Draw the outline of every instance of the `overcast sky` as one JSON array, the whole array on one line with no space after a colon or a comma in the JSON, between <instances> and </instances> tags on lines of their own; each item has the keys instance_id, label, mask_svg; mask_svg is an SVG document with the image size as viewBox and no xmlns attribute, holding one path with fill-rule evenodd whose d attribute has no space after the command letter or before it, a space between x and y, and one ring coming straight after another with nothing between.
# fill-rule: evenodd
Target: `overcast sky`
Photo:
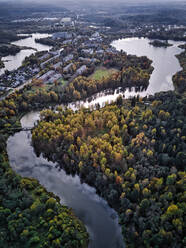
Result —
<instances>
[{"instance_id":1,"label":"overcast sky","mask_svg":"<svg viewBox=\"0 0 186 248\"><path fill-rule=\"evenodd\" d=\"M114 2L129 3L134 2L138 3L142 3L146 2L147 3L166 2L186 2L186 0L114 0ZM64 0L33 0L0 0L0 2L10 2L19 3L23 2L28 3L26 2L41 3L47 3L45 2L52 3L62 3L64 2ZM96 2L112 2L113 4L113 0L68 0L68 2L77 2L75 3L81 2L85 2L89 3Z\"/></svg>"},{"instance_id":2,"label":"overcast sky","mask_svg":"<svg viewBox=\"0 0 186 248\"><path fill-rule=\"evenodd\" d=\"M91 5L95 3L98 5L100 2L100 6L102 5L101 3L107 4L107 3L113 6L117 6L117 3L124 4L139 4L144 3L149 5L150 4L166 4L168 5L169 3L174 4L178 4L180 1L180 4L186 4L186 0L0 0L0 3L5 2L5 3L9 2L14 3L32 3L43 4L45 3L53 5L58 5L62 7L64 6L64 7L72 5L73 6L80 4L82 5L84 3L87 5Z\"/></svg>"}]
</instances>

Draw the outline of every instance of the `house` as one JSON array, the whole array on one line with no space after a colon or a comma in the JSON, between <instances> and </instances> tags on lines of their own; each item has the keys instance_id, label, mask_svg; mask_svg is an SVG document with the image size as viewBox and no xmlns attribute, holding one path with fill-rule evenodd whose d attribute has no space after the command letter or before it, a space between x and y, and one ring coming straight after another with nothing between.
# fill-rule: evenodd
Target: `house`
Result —
<instances>
[{"instance_id":1,"label":"house","mask_svg":"<svg viewBox=\"0 0 186 248\"><path fill-rule=\"evenodd\" d=\"M10 87L6 87L0 86L0 91L5 92L9 90L10 89L12 89Z\"/></svg>"},{"instance_id":2,"label":"house","mask_svg":"<svg viewBox=\"0 0 186 248\"><path fill-rule=\"evenodd\" d=\"M44 83L45 82L50 79L51 76L55 74L55 71L51 70L39 77L40 81L41 79Z\"/></svg>"},{"instance_id":3,"label":"house","mask_svg":"<svg viewBox=\"0 0 186 248\"><path fill-rule=\"evenodd\" d=\"M93 55L94 52L93 49L83 49L82 52L83 53L86 55Z\"/></svg>"},{"instance_id":4,"label":"house","mask_svg":"<svg viewBox=\"0 0 186 248\"><path fill-rule=\"evenodd\" d=\"M100 36L99 32L96 32L90 37L95 38L99 38Z\"/></svg>"},{"instance_id":5,"label":"house","mask_svg":"<svg viewBox=\"0 0 186 248\"><path fill-rule=\"evenodd\" d=\"M74 58L73 54L71 54L67 55L67 56L63 58L63 62L65 63L73 59Z\"/></svg>"},{"instance_id":6,"label":"house","mask_svg":"<svg viewBox=\"0 0 186 248\"><path fill-rule=\"evenodd\" d=\"M65 17L61 19L61 23L71 22L71 18L69 17Z\"/></svg>"},{"instance_id":7,"label":"house","mask_svg":"<svg viewBox=\"0 0 186 248\"><path fill-rule=\"evenodd\" d=\"M72 39L68 40L63 41L62 45L63 43L63 45L67 45L72 43Z\"/></svg>"},{"instance_id":8,"label":"house","mask_svg":"<svg viewBox=\"0 0 186 248\"><path fill-rule=\"evenodd\" d=\"M87 58L79 57L79 61L86 63L90 63L89 64L91 63L95 63L99 61L95 58Z\"/></svg>"},{"instance_id":9,"label":"house","mask_svg":"<svg viewBox=\"0 0 186 248\"><path fill-rule=\"evenodd\" d=\"M63 48L62 48L58 50L58 54L62 54L60 53L65 49Z\"/></svg>"},{"instance_id":10,"label":"house","mask_svg":"<svg viewBox=\"0 0 186 248\"><path fill-rule=\"evenodd\" d=\"M80 60L78 61L87 62L85 63L90 63L90 58L86 58L81 57L77 58Z\"/></svg>"},{"instance_id":11,"label":"house","mask_svg":"<svg viewBox=\"0 0 186 248\"><path fill-rule=\"evenodd\" d=\"M77 39L78 39L78 40L82 38L84 36L79 35L75 38Z\"/></svg>"},{"instance_id":12,"label":"house","mask_svg":"<svg viewBox=\"0 0 186 248\"><path fill-rule=\"evenodd\" d=\"M53 56L55 56L59 54L58 51L49 51L49 55L50 54Z\"/></svg>"},{"instance_id":13,"label":"house","mask_svg":"<svg viewBox=\"0 0 186 248\"><path fill-rule=\"evenodd\" d=\"M96 38L90 38L88 39L92 42L95 42L100 43L104 40L100 37Z\"/></svg>"},{"instance_id":14,"label":"house","mask_svg":"<svg viewBox=\"0 0 186 248\"><path fill-rule=\"evenodd\" d=\"M37 59L41 60L39 61L42 61L49 58L51 56L49 55L51 54L47 53Z\"/></svg>"},{"instance_id":15,"label":"house","mask_svg":"<svg viewBox=\"0 0 186 248\"><path fill-rule=\"evenodd\" d=\"M46 66L45 65L50 63L56 59L59 58L60 55L57 55L44 62L40 64L40 66L42 69Z\"/></svg>"},{"instance_id":16,"label":"house","mask_svg":"<svg viewBox=\"0 0 186 248\"><path fill-rule=\"evenodd\" d=\"M90 38L89 41L84 42L82 45L87 48L89 49L92 48L97 48L98 44L92 42Z\"/></svg>"},{"instance_id":17,"label":"house","mask_svg":"<svg viewBox=\"0 0 186 248\"><path fill-rule=\"evenodd\" d=\"M55 39L53 40L58 39L71 39L72 37L72 33L64 32L56 32L58 33L54 33L52 36L52 39Z\"/></svg>"},{"instance_id":18,"label":"house","mask_svg":"<svg viewBox=\"0 0 186 248\"><path fill-rule=\"evenodd\" d=\"M49 78L48 82L49 81L51 83L53 83L62 77L61 74L57 73L53 75Z\"/></svg>"},{"instance_id":19,"label":"house","mask_svg":"<svg viewBox=\"0 0 186 248\"><path fill-rule=\"evenodd\" d=\"M54 63L53 67L55 70L62 66L63 63L61 62L59 62L55 64Z\"/></svg>"},{"instance_id":20,"label":"house","mask_svg":"<svg viewBox=\"0 0 186 248\"><path fill-rule=\"evenodd\" d=\"M99 60L95 58L91 58L93 59L90 59L91 63L97 63Z\"/></svg>"},{"instance_id":21,"label":"house","mask_svg":"<svg viewBox=\"0 0 186 248\"><path fill-rule=\"evenodd\" d=\"M104 50L102 49L99 50L95 52L99 55L103 55L104 54Z\"/></svg>"},{"instance_id":22,"label":"house","mask_svg":"<svg viewBox=\"0 0 186 248\"><path fill-rule=\"evenodd\" d=\"M75 74L77 75L81 75L87 70L87 66L86 65L82 65L76 72Z\"/></svg>"},{"instance_id":23,"label":"house","mask_svg":"<svg viewBox=\"0 0 186 248\"><path fill-rule=\"evenodd\" d=\"M38 67L33 69L32 68L32 73L35 74L39 72L40 70Z\"/></svg>"},{"instance_id":24,"label":"house","mask_svg":"<svg viewBox=\"0 0 186 248\"><path fill-rule=\"evenodd\" d=\"M111 48L106 49L106 52L109 53L117 54L118 53L116 49L113 47Z\"/></svg>"},{"instance_id":25,"label":"house","mask_svg":"<svg viewBox=\"0 0 186 248\"><path fill-rule=\"evenodd\" d=\"M71 68L72 68L73 64L74 63L72 63L68 64L65 68L64 66L63 71L64 72L68 73Z\"/></svg>"}]
</instances>

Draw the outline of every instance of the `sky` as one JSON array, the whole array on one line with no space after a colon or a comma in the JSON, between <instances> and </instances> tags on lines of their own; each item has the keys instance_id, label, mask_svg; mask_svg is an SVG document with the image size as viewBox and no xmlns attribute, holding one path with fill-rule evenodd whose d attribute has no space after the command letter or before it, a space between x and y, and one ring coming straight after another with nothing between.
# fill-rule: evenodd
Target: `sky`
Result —
<instances>
[{"instance_id":1,"label":"sky","mask_svg":"<svg viewBox=\"0 0 186 248\"><path fill-rule=\"evenodd\" d=\"M73 5L73 4L77 6L78 5L80 4L80 6L84 4L88 5L86 6L95 4L99 6L99 2L100 3L100 7L102 3L110 5L115 6L113 5L117 6L117 4L125 4L129 5L138 4L149 4L147 5L154 4L177 4L180 2L180 4L186 4L186 0L0 0L0 3L4 3L2 2L9 3L7 2L16 3L28 3L47 4L54 5L62 7Z\"/></svg>"},{"instance_id":2,"label":"sky","mask_svg":"<svg viewBox=\"0 0 186 248\"><path fill-rule=\"evenodd\" d=\"M127 3L135 2L138 3L153 3L160 2L162 3L167 2L165 3L172 2L186 2L186 0L114 0L114 2ZM0 2L10 2L19 3L23 2L26 3L30 2L35 3L49 3L53 2L58 3L62 3L65 1L63 0L38 0L40 1L36 0L0 0ZM77 2L75 3L82 2L90 3L95 2L112 2L113 4L113 0L68 0L68 2Z\"/></svg>"}]
</instances>

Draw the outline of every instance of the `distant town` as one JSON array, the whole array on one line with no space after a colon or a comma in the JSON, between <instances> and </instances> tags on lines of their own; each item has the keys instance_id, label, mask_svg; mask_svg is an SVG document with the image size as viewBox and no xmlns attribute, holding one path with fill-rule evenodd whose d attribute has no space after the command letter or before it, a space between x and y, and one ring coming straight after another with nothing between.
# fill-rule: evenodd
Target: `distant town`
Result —
<instances>
[{"instance_id":1,"label":"distant town","mask_svg":"<svg viewBox=\"0 0 186 248\"><path fill-rule=\"evenodd\" d=\"M179 248L186 247L185 224L186 132L186 2L182 0L165 0L161 1L145 0L63 0L29 0L0 0L0 224L0 248L128 248Z\"/></svg>"},{"instance_id":2,"label":"distant town","mask_svg":"<svg viewBox=\"0 0 186 248\"><path fill-rule=\"evenodd\" d=\"M86 17L81 13L64 13L62 18L58 16L54 17L29 18L12 20L13 25L23 23L40 23L45 31L49 34L46 38L35 39L35 42L53 47L48 51L37 52L33 51L33 55L25 58L21 67L11 72L7 70L0 77L0 96L5 95L13 89L26 83L30 80L35 79L39 80L45 84L52 84L55 82L61 82L65 85L66 82L70 82L78 76L83 75L89 76L97 66L101 65L106 54L115 54L119 53L115 48L110 45L112 41L119 38L134 37L147 37L151 39L159 39L167 41L169 39L180 40L186 40L186 26L182 25L158 24L145 24L139 23L137 26L130 22L126 23L124 28L120 23L120 28L98 24L89 20L86 21ZM97 19L99 15L103 16L105 14L97 11ZM30 36L18 36L18 39L28 37ZM40 32L39 28L37 28L36 32ZM31 36L33 32L31 28L30 35ZM157 47L157 42L154 43Z\"/></svg>"}]
</instances>

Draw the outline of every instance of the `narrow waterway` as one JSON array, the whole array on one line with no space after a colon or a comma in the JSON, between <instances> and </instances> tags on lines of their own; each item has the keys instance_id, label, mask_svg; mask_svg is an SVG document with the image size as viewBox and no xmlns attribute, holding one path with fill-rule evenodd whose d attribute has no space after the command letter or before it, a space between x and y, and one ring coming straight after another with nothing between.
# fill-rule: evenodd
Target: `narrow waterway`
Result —
<instances>
[{"instance_id":1,"label":"narrow waterway","mask_svg":"<svg viewBox=\"0 0 186 248\"><path fill-rule=\"evenodd\" d=\"M118 218L116 212L108 206L105 200L104 200L97 195L95 189L85 184L81 184L79 176L72 177L72 176L66 174L64 170L58 170L53 162L49 162L41 156L38 158L35 154L31 145L31 131L21 131L10 137L9 138L7 144L7 149L11 167L20 175L24 177L30 177L38 179L41 184L49 191L54 193L60 197L62 203L73 209L75 213L84 223L90 236L90 241L89 248L123 248L124 246L120 227L118 223ZM22 127L32 127L34 123L39 117L39 112L33 112L24 116L21 121Z\"/></svg>"},{"instance_id":2,"label":"narrow waterway","mask_svg":"<svg viewBox=\"0 0 186 248\"><path fill-rule=\"evenodd\" d=\"M51 47L46 45L40 44L35 42L35 39L48 37L50 35L46 34L42 34L36 33L31 35L33 36L23 39L21 39L17 41L10 43L19 46L24 46L28 47L33 48L33 49L29 49L22 50L15 55L11 55L4 57L2 57L2 61L4 61L5 68L0 69L0 75L1 75L6 71L4 70L8 70L10 71L18 69L22 64L25 58L36 52L34 49L38 49L36 50L39 51L48 51L52 48Z\"/></svg>"},{"instance_id":3,"label":"narrow waterway","mask_svg":"<svg viewBox=\"0 0 186 248\"><path fill-rule=\"evenodd\" d=\"M32 177L38 179L43 186L48 190L53 192L60 197L62 203L70 207L72 207L77 216L84 222L90 235L90 248L120 248L124 247L120 227L118 224L117 214L109 207L107 203L96 194L95 189L90 187L86 184L81 184L78 176L73 177L68 175L62 170L59 172L54 163L49 162L41 156L38 158L35 154L31 145L31 133L22 131L17 133L9 138L7 144L7 148L10 164L15 171L24 177ZM174 45L172 47L164 48L156 48L150 45L148 39L131 38L113 42L113 46L130 54L134 54L138 56L146 56L153 61L154 70L151 76L149 86L146 91L138 92L133 89L123 91L117 90L110 93L110 91L105 91L95 95L90 99L69 104L68 107L69 107L75 110L80 108L80 106L89 107L99 103L100 107L104 106L105 102L110 102L115 100L119 94L124 94L126 98L139 94L139 95L144 96L157 93L155 92L173 90L172 76L181 69L178 61L175 55L181 53L182 49L177 47L182 43L169 41ZM36 113L30 113L23 117L21 121L23 127L32 127L34 123L39 117L39 113L35 112Z\"/></svg>"}]
</instances>

